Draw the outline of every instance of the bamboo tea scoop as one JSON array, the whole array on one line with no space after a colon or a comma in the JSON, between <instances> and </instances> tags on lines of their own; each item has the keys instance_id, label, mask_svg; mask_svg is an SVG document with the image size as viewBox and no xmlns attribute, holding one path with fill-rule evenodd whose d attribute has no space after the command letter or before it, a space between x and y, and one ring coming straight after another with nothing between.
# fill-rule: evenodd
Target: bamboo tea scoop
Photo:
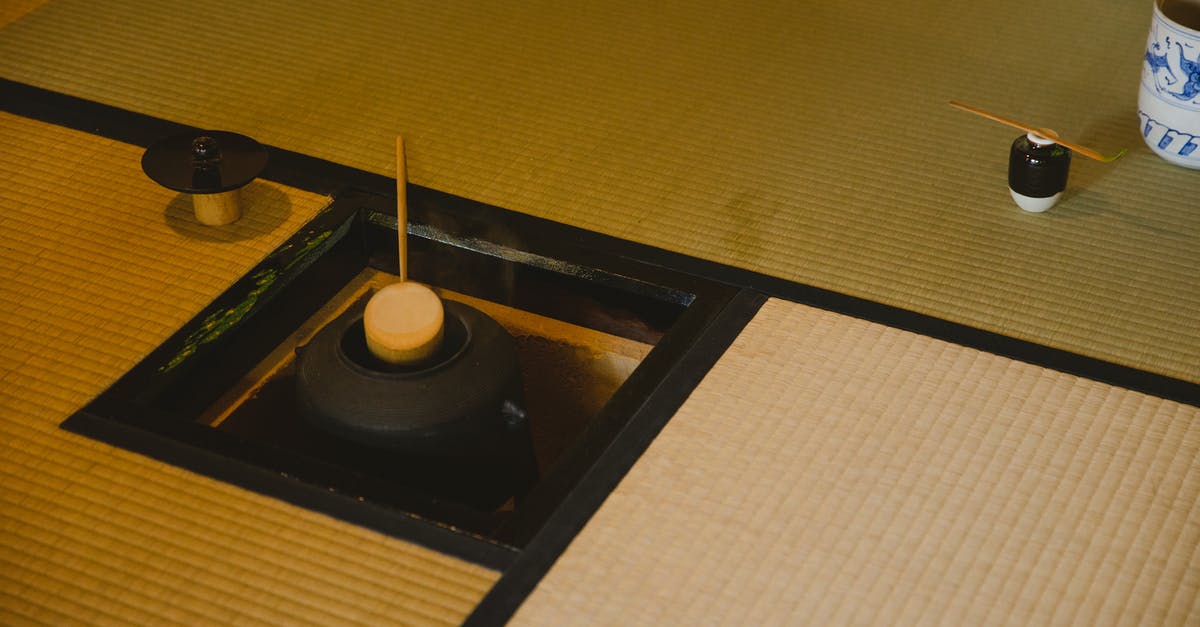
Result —
<instances>
[{"instance_id":1,"label":"bamboo tea scoop","mask_svg":"<svg viewBox=\"0 0 1200 627\"><path fill-rule=\"evenodd\" d=\"M954 107L992 120L1026 132L1038 137L1051 141L1091 159L1105 163L1113 162L1125 155L1127 150L1123 149L1114 156L1105 156L1096 150L1062 139L1052 130L1034 127L978 108L955 101L950 101L949 104Z\"/></svg>"}]
</instances>

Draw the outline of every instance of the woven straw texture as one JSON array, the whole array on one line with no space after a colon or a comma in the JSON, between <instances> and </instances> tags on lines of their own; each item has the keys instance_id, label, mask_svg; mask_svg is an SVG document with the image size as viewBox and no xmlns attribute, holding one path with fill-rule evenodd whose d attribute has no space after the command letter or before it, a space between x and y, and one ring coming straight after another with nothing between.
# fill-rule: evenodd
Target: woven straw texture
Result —
<instances>
[{"instance_id":1,"label":"woven straw texture","mask_svg":"<svg viewBox=\"0 0 1200 627\"><path fill-rule=\"evenodd\" d=\"M0 6L0 27L5 26L12 22L17 20L38 7L46 3L49 0L8 0Z\"/></svg>"},{"instance_id":2,"label":"woven straw texture","mask_svg":"<svg viewBox=\"0 0 1200 627\"><path fill-rule=\"evenodd\" d=\"M863 297L1193 381L1200 381L1200 217L1195 201L1200 173L1170 166L1150 153L1136 132L1135 100L1151 9L1149 0L1098 0L865 3L848 0L794 2L524 2L518 3L209 1L55 0L0 31L0 75L198 126L239 130L266 142L379 173L391 174L393 137L407 136L413 181L463 196L673 250ZM1005 190L1008 145L1017 132L947 107L953 98L1041 125L1109 153L1126 146L1132 154L1111 166L1076 158L1067 200L1044 215L1023 214Z\"/></svg>"},{"instance_id":3,"label":"woven straw texture","mask_svg":"<svg viewBox=\"0 0 1200 627\"><path fill-rule=\"evenodd\" d=\"M492 584L496 573L59 430L59 423L93 397L328 203L329 199L260 181L245 188L243 220L218 230L195 224L190 206L148 180L139 170L140 148L0 113L0 229L7 235L0 244L0 624L217 624L458 623Z\"/></svg>"},{"instance_id":4,"label":"woven straw texture","mask_svg":"<svg viewBox=\"0 0 1200 627\"><path fill-rule=\"evenodd\" d=\"M1200 612L1200 410L794 303L770 300L659 436L516 615L515 625L880 624L1012 625L1197 624Z\"/></svg>"}]
</instances>

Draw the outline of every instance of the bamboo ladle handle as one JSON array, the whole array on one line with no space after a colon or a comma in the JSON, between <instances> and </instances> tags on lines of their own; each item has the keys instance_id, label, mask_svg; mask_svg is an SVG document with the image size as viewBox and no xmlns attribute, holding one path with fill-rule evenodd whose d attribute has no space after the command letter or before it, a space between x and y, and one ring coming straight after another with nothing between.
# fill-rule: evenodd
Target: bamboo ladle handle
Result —
<instances>
[{"instance_id":1,"label":"bamboo ladle handle","mask_svg":"<svg viewBox=\"0 0 1200 627\"><path fill-rule=\"evenodd\" d=\"M406 365L420 362L434 354L441 343L444 332L444 309L440 299L432 289L420 283L408 280L407 203L407 181L405 147L402 135L396 138L397 224L399 282L388 285L376 292L368 302L364 311L363 324L367 347L377 359L395 365Z\"/></svg>"},{"instance_id":2,"label":"bamboo ladle handle","mask_svg":"<svg viewBox=\"0 0 1200 627\"><path fill-rule=\"evenodd\" d=\"M405 147L403 137L397 135L396 142L396 174L397 208L398 264L398 275L401 281L408 281L408 266L407 259L408 255L407 226L408 220L407 213L407 180Z\"/></svg>"}]
</instances>

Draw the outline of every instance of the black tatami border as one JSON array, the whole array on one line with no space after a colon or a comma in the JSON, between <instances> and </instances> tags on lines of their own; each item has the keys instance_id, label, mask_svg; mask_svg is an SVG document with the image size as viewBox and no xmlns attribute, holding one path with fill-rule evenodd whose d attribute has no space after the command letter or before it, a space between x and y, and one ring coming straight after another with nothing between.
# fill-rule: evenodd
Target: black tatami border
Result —
<instances>
[{"instance_id":1,"label":"black tatami border","mask_svg":"<svg viewBox=\"0 0 1200 627\"><path fill-rule=\"evenodd\" d=\"M1194 406L1200 406L1200 384L1190 382L1014 338L887 305L667 251L567 226L557 225L582 245L736 287L740 291L668 376L652 398L617 437L541 531L503 572L500 580L467 621L470 625L503 623L515 611L703 377L769 296L814 306L1089 379ZM141 146L170 134L196 129L188 126L11 81L0 79L0 104L11 113ZM313 192L329 194L349 186L382 195L394 195L394 179L278 148L271 148L271 162L262 178ZM515 213L516 220L546 221Z\"/></svg>"},{"instance_id":2,"label":"black tatami border","mask_svg":"<svg viewBox=\"0 0 1200 627\"><path fill-rule=\"evenodd\" d=\"M1105 383L1200 407L1200 384L1098 359L852 296L632 242L565 225L557 225L579 242L595 249L772 296L849 315ZM197 128L0 78L0 101L4 111L144 147L165 136ZM394 196L395 179L271 146L271 160L262 178L315 193L330 194L349 187L384 196ZM518 219L541 223L547 220L516 213ZM447 194L422 188L426 193L453 198Z\"/></svg>"}]
</instances>

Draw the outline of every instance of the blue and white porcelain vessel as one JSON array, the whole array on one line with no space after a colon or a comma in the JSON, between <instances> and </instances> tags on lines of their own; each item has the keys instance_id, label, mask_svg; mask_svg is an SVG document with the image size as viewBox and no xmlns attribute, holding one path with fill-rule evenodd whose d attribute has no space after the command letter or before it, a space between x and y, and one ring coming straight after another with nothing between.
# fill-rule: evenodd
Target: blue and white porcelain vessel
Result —
<instances>
[{"instance_id":1,"label":"blue and white porcelain vessel","mask_svg":"<svg viewBox=\"0 0 1200 627\"><path fill-rule=\"evenodd\" d=\"M1169 162L1189 168L1200 169L1200 30L1179 23L1172 17L1189 20L1200 16L1200 9L1184 0L1156 0L1144 61L1138 102L1140 131L1148 146L1157 154Z\"/></svg>"}]
</instances>

